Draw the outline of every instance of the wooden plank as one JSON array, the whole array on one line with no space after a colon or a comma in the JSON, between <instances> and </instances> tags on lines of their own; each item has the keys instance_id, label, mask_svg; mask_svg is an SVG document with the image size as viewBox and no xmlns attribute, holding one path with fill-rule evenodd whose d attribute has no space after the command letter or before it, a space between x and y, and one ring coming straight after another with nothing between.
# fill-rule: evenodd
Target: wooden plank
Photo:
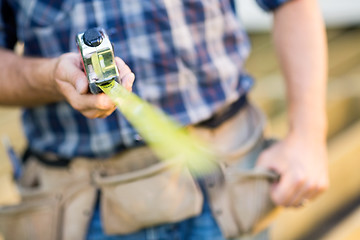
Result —
<instances>
[{"instance_id":1,"label":"wooden plank","mask_svg":"<svg viewBox=\"0 0 360 240\"><path fill-rule=\"evenodd\" d=\"M360 228L355 228L357 229L353 229L355 230L349 234L344 240L359 240L360 238Z\"/></svg>"},{"instance_id":2,"label":"wooden plank","mask_svg":"<svg viewBox=\"0 0 360 240\"><path fill-rule=\"evenodd\" d=\"M26 141L22 129L22 125L20 119L21 112L19 108L8 108L0 107L0 138L7 136L11 142L13 146L15 151L19 154L23 151L26 145ZM8 157L5 150L4 145L3 147L0 140L0 169L8 169Z\"/></svg>"},{"instance_id":3,"label":"wooden plank","mask_svg":"<svg viewBox=\"0 0 360 240\"><path fill-rule=\"evenodd\" d=\"M320 240L359 240L360 238L360 207L356 210L349 216L327 234Z\"/></svg>"},{"instance_id":4,"label":"wooden plank","mask_svg":"<svg viewBox=\"0 0 360 240\"><path fill-rule=\"evenodd\" d=\"M275 223L272 232L272 239L297 239L305 234L318 225L329 216L342 206L349 200L360 194L360 176L359 172L360 166L360 162L358 158L360 154L360 143L359 139L360 131L360 120L329 143L329 158L330 164L329 169L331 186L329 190L307 206L301 209L290 209L283 211Z\"/></svg>"},{"instance_id":5,"label":"wooden plank","mask_svg":"<svg viewBox=\"0 0 360 240\"><path fill-rule=\"evenodd\" d=\"M262 49L270 46L271 44L271 37L269 33L250 33L249 36L252 48L252 52L257 52L262 51Z\"/></svg>"},{"instance_id":6,"label":"wooden plank","mask_svg":"<svg viewBox=\"0 0 360 240\"><path fill-rule=\"evenodd\" d=\"M8 122L13 120L11 119L17 118L20 114L20 110L18 108L4 107L0 107L0 126L4 125Z\"/></svg>"},{"instance_id":7,"label":"wooden plank","mask_svg":"<svg viewBox=\"0 0 360 240\"><path fill-rule=\"evenodd\" d=\"M327 93L328 97L327 102L327 113L329 121L329 128L328 135L331 137L353 122L360 118L360 110L358 107L360 104L360 63L354 66L347 74L335 79L329 82ZM286 108L285 87L280 75L271 75L264 78L264 81L259 82L255 86L254 90L250 93L250 98L265 111L266 115L270 117L271 132L274 136L279 137L285 136L287 131L286 121Z\"/></svg>"},{"instance_id":8,"label":"wooden plank","mask_svg":"<svg viewBox=\"0 0 360 240\"><path fill-rule=\"evenodd\" d=\"M327 42L331 42L332 41L343 34L344 30L345 31L347 30L343 28L331 28L326 30L327 34Z\"/></svg>"},{"instance_id":9,"label":"wooden plank","mask_svg":"<svg viewBox=\"0 0 360 240\"><path fill-rule=\"evenodd\" d=\"M1 117L0 124L0 137L4 135L9 136L9 137L13 144L16 149L20 149L21 148L25 145L25 141L22 129L22 124L20 119L21 115L20 109L13 109L9 108L8 110L4 109L0 110Z\"/></svg>"},{"instance_id":10,"label":"wooden plank","mask_svg":"<svg viewBox=\"0 0 360 240\"><path fill-rule=\"evenodd\" d=\"M360 182L358 171L354 170L360 167L359 162L357 157L360 153L360 148L358 138L360 134L359 122L357 127L351 127L348 131L336 135L329 147L329 156L331 160L330 169L330 175L332 186L329 191L306 208L299 210L286 210L276 223L272 233L273 239L294 239L308 232L328 216L354 196L360 192L359 186ZM346 33L344 38L342 35L335 34L331 36L330 51L331 65L330 80L328 91L328 115L330 122L329 131L331 136L346 128L348 124L359 118L359 109L360 83L358 80L360 76L360 63L355 59L359 56L350 50L357 45L354 41L359 39L356 31L351 31ZM265 81L259 81L253 95L256 100L266 106L265 102L269 101L271 103L285 101L283 92L279 88L280 77L271 77L267 76ZM283 137L287 133L285 108L283 113L271 117L270 122L271 123L270 132L279 137ZM353 239L359 239L359 235L355 234ZM346 49L344 46L348 45Z\"/></svg>"},{"instance_id":11,"label":"wooden plank","mask_svg":"<svg viewBox=\"0 0 360 240\"><path fill-rule=\"evenodd\" d=\"M21 198L18 190L13 179L12 174L11 172L7 173L3 172L0 172L0 206L12 205L20 203Z\"/></svg>"},{"instance_id":12,"label":"wooden plank","mask_svg":"<svg viewBox=\"0 0 360 240\"><path fill-rule=\"evenodd\" d=\"M20 196L18 192L14 182L12 178L12 168L4 146L3 147L0 140L0 202L0 206L4 205L15 204L20 201ZM0 108L0 138L7 136L12 139L16 146L20 148L24 147L24 139L21 132L21 127L19 119L20 115L19 109L13 108Z\"/></svg>"},{"instance_id":13,"label":"wooden plank","mask_svg":"<svg viewBox=\"0 0 360 240\"><path fill-rule=\"evenodd\" d=\"M356 69L353 67L360 63L360 48L356 47L360 39L360 28L356 28L351 30L342 32L338 31L331 35L329 40L329 72L331 79L335 78L339 78L340 75L348 73L350 69ZM265 36L260 40L264 42L269 41L269 44L262 43L261 47L256 47L255 42L254 45L255 51L252 52L245 66L248 72L250 72L257 79L261 81L270 74L272 75L281 73L279 67L271 41L270 37L269 35L267 41Z\"/></svg>"},{"instance_id":14,"label":"wooden plank","mask_svg":"<svg viewBox=\"0 0 360 240\"><path fill-rule=\"evenodd\" d=\"M246 63L245 67L257 80L262 81L264 77L270 74L275 76L275 74L279 75L280 71L275 52L272 42L271 35L262 33L260 34L250 34L250 38L252 43L253 49L249 58ZM331 57L337 57L337 51L332 51L333 46L336 46L338 41L342 44L344 41L342 35L345 31L342 29L333 29L327 31L327 37L330 47L331 53ZM351 39L354 36L351 34L345 35ZM342 53L347 57L348 52Z\"/></svg>"},{"instance_id":15,"label":"wooden plank","mask_svg":"<svg viewBox=\"0 0 360 240\"><path fill-rule=\"evenodd\" d=\"M269 75L260 82L256 83L249 95L249 98L257 105L265 111L266 115L271 117L275 115L284 110L285 104L285 87L283 79L282 81L282 76L278 75Z\"/></svg>"},{"instance_id":16,"label":"wooden plank","mask_svg":"<svg viewBox=\"0 0 360 240\"><path fill-rule=\"evenodd\" d=\"M251 32L249 33L249 37L252 47L252 52L261 52L264 48L271 47L272 47L272 38L271 33L267 32ZM328 29L327 32L327 41L329 42L340 36L345 30L341 28L337 29Z\"/></svg>"},{"instance_id":17,"label":"wooden plank","mask_svg":"<svg viewBox=\"0 0 360 240\"><path fill-rule=\"evenodd\" d=\"M261 51L256 51L251 53L250 57L248 60L245 65L246 70L253 75L256 79L260 81L265 77L270 74L274 74L274 72L280 72L279 67L276 56L275 57L275 52L271 44L267 46L262 48Z\"/></svg>"},{"instance_id":18,"label":"wooden plank","mask_svg":"<svg viewBox=\"0 0 360 240\"><path fill-rule=\"evenodd\" d=\"M328 121L328 137L330 138L334 136L345 128L360 117L360 111L354 111L354 105L360 104L360 99L358 98L355 100L351 98L341 98L336 101L332 101L328 103L327 111ZM288 131L287 120L287 113L288 112L284 111L279 114L275 116L271 116L268 121L269 122L269 126L267 134L277 138L281 138L285 137Z\"/></svg>"},{"instance_id":19,"label":"wooden plank","mask_svg":"<svg viewBox=\"0 0 360 240\"><path fill-rule=\"evenodd\" d=\"M336 101L332 101L328 103L327 111L328 121L328 138L331 138L335 136L344 129L350 124L358 119L360 115L360 111L354 110L354 105L360 105L360 99L345 98L341 98ZM274 137L279 138L285 137L288 131L287 120L287 112L285 111L268 119L269 120L269 126L267 134Z\"/></svg>"},{"instance_id":20,"label":"wooden plank","mask_svg":"<svg viewBox=\"0 0 360 240\"><path fill-rule=\"evenodd\" d=\"M331 77L337 77L343 74L346 74L349 69L353 68L354 65L360 63L360 48L358 47L360 38L360 28L355 28L348 31L343 32L342 36L337 38L333 41L329 42L329 72Z\"/></svg>"}]
</instances>

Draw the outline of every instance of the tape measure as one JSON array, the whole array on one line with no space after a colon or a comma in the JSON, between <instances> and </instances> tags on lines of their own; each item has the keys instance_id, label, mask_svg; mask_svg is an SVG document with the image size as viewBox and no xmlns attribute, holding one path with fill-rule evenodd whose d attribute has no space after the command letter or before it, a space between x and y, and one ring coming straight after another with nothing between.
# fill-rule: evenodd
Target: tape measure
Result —
<instances>
[{"instance_id":1,"label":"tape measure","mask_svg":"<svg viewBox=\"0 0 360 240\"><path fill-rule=\"evenodd\" d=\"M94 95L103 92L109 96L129 122L134 126L145 141L157 155L161 160L175 160L187 165L193 174L199 175L206 174L214 170L217 165L215 162L215 154L209 146L195 136L191 136L187 131L178 124L173 121L161 111L127 90L118 83L119 79L119 74L114 60L113 47L104 29L100 28L93 28L77 35L76 41L83 60L84 68L89 82L90 90Z\"/></svg>"}]
</instances>

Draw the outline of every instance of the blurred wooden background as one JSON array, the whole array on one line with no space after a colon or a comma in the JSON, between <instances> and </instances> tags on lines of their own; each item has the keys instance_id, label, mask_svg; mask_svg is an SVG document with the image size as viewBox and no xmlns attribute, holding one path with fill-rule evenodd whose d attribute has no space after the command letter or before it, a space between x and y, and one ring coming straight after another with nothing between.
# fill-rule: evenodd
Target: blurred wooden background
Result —
<instances>
[{"instance_id":1,"label":"blurred wooden background","mask_svg":"<svg viewBox=\"0 0 360 240\"><path fill-rule=\"evenodd\" d=\"M329 240L360 240L360 131L360 26L352 27L328 30L329 58L329 75L327 107L329 122L329 135L328 139L331 183L330 189L315 201L300 209L286 209L281 212L273 227L272 234L272 240L316 239ZM284 96L284 87L281 75L279 71L270 37L268 33L254 33L250 35L252 41L253 49L251 56L247 64L247 70L256 77L257 83L250 97L269 115L269 122L268 133L274 136L281 137L286 134L286 102ZM0 107L0 136L8 135L18 153L22 152L26 144L20 122L20 109ZM0 167L6 158L5 151L1 145L0 150Z\"/></svg>"},{"instance_id":2,"label":"blurred wooden background","mask_svg":"<svg viewBox=\"0 0 360 240\"><path fill-rule=\"evenodd\" d=\"M331 186L329 190L315 201L300 209L283 210L273 227L272 240L317 239L330 240L360 240L360 234L360 95L360 26L351 27L328 30L329 60L329 75L327 105L329 124L328 145ZM252 99L264 109L269 118L268 134L282 138L286 133L286 106L284 86L281 75L279 71L270 37L268 33L253 33L251 37L253 48L252 54L247 64L248 71L256 77L257 81L255 88L251 95Z\"/></svg>"}]
</instances>

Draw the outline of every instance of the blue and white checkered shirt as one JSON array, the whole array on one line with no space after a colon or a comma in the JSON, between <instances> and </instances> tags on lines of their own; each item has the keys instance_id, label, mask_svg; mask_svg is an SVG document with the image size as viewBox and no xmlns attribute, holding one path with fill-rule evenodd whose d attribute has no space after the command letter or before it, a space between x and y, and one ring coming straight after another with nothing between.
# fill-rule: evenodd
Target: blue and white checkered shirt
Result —
<instances>
[{"instance_id":1,"label":"blue and white checkered shirt","mask_svg":"<svg viewBox=\"0 0 360 240\"><path fill-rule=\"evenodd\" d=\"M249 54L250 46L247 36L234 13L229 0L54 0L0 0L1 11L0 24L0 46L11 48L15 34L18 40L25 42L25 56L56 57L64 53L77 51L75 40L76 34L92 27L102 27L106 29L115 48L115 54L123 59L136 75L133 91L142 98L159 107L183 125L193 124L209 118L217 110L231 103L248 92L254 82L245 72L243 68L244 62ZM136 132L118 110L105 119L87 119L65 102L61 102L24 110L23 121L30 148L42 152L50 152L69 158L77 156L98 157L106 157L118 152L124 148L133 146L139 137ZM273 10L287 0L256 0L264 10ZM17 18L13 18L8 5L12 8Z\"/></svg>"}]
</instances>

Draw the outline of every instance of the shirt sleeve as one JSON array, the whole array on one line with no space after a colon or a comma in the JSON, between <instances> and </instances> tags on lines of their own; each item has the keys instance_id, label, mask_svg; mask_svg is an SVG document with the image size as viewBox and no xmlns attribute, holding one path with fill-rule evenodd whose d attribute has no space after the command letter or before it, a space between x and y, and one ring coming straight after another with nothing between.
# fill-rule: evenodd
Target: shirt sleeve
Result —
<instances>
[{"instance_id":1,"label":"shirt sleeve","mask_svg":"<svg viewBox=\"0 0 360 240\"><path fill-rule=\"evenodd\" d=\"M16 27L15 12L14 10L7 0L0 0L0 47L11 49L13 49L17 41Z\"/></svg>"},{"instance_id":2,"label":"shirt sleeve","mask_svg":"<svg viewBox=\"0 0 360 240\"><path fill-rule=\"evenodd\" d=\"M283 4L292 0L256 0L256 1L261 8L266 11L273 11L279 7Z\"/></svg>"},{"instance_id":3,"label":"shirt sleeve","mask_svg":"<svg viewBox=\"0 0 360 240\"><path fill-rule=\"evenodd\" d=\"M1 0L0 1L0 11L1 9L0 14L0 47L5 47L5 25L2 12L3 12L3 2L5 1Z\"/></svg>"}]
</instances>

